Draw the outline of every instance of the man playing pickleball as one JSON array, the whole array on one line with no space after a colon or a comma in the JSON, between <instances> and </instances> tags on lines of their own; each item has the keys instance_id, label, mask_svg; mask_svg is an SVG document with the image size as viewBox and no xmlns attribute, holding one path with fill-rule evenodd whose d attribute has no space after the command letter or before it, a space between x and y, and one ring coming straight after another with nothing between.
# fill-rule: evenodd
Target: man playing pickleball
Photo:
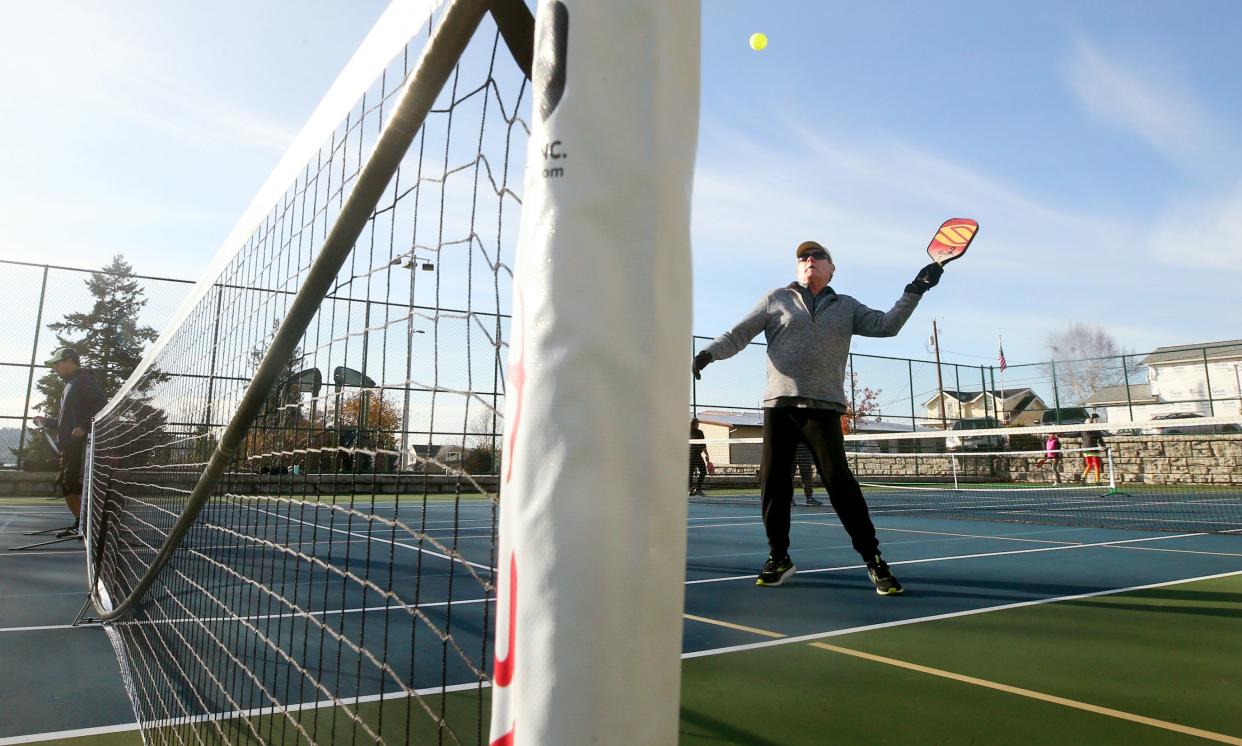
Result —
<instances>
[{"instance_id":1,"label":"man playing pickleball","mask_svg":"<svg viewBox=\"0 0 1242 746\"><path fill-rule=\"evenodd\" d=\"M764 405L763 442L760 469L762 516L771 552L755 583L761 586L779 586L797 569L788 554L793 463L799 442L806 444L824 482L831 503L865 565L879 595L901 594L902 587L881 557L877 537L862 491L846 460L841 422L848 401L844 391L845 369L852 335L879 337L895 336L915 309L923 293L937 284L944 269L935 262L923 268L888 313L872 309L849 296L839 295L829 285L836 268L827 249L815 241L805 241L796 248L797 281L767 293L739 324L716 339L694 357L693 372L696 378L709 363L735 355L762 331L765 335L769 360Z\"/></svg>"}]
</instances>

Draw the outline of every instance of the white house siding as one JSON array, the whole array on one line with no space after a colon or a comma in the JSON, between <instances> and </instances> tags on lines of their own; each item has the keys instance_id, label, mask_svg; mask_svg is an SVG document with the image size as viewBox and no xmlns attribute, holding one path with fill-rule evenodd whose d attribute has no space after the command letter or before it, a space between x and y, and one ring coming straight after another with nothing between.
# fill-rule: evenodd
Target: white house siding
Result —
<instances>
[{"instance_id":1,"label":"white house siding","mask_svg":"<svg viewBox=\"0 0 1242 746\"><path fill-rule=\"evenodd\" d=\"M1239 384L1242 380L1242 359L1238 360L1210 361L1205 369L1203 362L1157 363L1149 367L1148 378L1152 392L1162 403L1143 408L1141 415L1136 409L1135 420L1146 419L1158 414L1178 412L1192 412L1208 416L1214 410L1217 415L1239 413L1239 400L1242 396ZM1209 407L1209 380L1210 384L1210 397L1214 402Z\"/></svg>"}]
</instances>

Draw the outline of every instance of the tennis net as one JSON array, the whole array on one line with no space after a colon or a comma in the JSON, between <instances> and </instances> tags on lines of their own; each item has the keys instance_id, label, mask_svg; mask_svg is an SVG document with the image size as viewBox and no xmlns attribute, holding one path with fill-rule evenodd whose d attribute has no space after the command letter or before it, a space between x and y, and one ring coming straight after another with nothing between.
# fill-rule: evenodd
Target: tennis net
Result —
<instances>
[{"instance_id":1,"label":"tennis net","mask_svg":"<svg viewBox=\"0 0 1242 746\"><path fill-rule=\"evenodd\" d=\"M1235 418L1203 418L1194 425L1171 428L1138 423L1011 428L971 431L969 436L939 432L845 435L847 459L874 516L917 516L1168 531L1242 533L1242 420ZM693 440L690 446L703 445L712 472L696 490L697 476L692 473L691 502L711 504L758 505L762 438L741 438ZM809 452L800 447L793 470L795 506L806 506L805 495L828 506L826 491ZM1083 432L1096 433L1101 443L1083 445ZM1047 437L1056 432L1060 440L1049 447ZM1092 457L1098 458L1098 469L1086 469Z\"/></svg>"},{"instance_id":2,"label":"tennis net","mask_svg":"<svg viewBox=\"0 0 1242 746\"><path fill-rule=\"evenodd\" d=\"M258 196L179 315L96 422L90 459L85 532L95 608L109 634L146 743L485 743L485 695L495 567L499 453L509 301L508 260L516 240L527 125L529 52L533 21L524 4L453 0L411 17L412 3L395 2L346 68ZM528 48L508 45L513 19Z\"/></svg>"}]
</instances>

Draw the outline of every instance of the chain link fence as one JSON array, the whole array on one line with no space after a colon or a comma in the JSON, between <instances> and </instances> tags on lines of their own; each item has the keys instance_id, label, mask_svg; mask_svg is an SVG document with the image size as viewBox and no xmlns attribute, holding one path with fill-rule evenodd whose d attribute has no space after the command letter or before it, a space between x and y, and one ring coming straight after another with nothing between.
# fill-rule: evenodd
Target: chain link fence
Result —
<instances>
[{"instance_id":1,"label":"chain link fence","mask_svg":"<svg viewBox=\"0 0 1242 746\"><path fill-rule=\"evenodd\" d=\"M955 430L1010 425L1076 424L1092 411L1108 423L1136 422L1136 429L1152 432L1195 432L1194 417L1242 415L1242 339L1211 344L1164 347L1150 352L1099 358L1010 365L1005 368L851 353L844 384L850 404L852 431L910 431L926 428ZM47 372L43 362L59 342L49 325L89 308L93 300L86 283L101 271L0 259L0 290L9 309L0 331L0 469L22 469L22 450L42 434L32 421L42 401L36 381ZM754 342L724 366L710 368L701 381L692 381L692 408L695 416L729 415L734 422L758 422L766 370L765 345ZM137 321L161 330L193 287L193 281L133 274L147 301ZM711 341L708 337L694 336L687 360ZM502 407L503 392L488 393ZM507 333L508 317L500 318Z\"/></svg>"},{"instance_id":2,"label":"chain link fence","mask_svg":"<svg viewBox=\"0 0 1242 746\"><path fill-rule=\"evenodd\" d=\"M0 296L5 299L6 313L0 328L0 468L19 469L24 466L22 452L34 439L43 437L32 420L43 413L37 408L43 401L36 382L49 370L42 364L59 345L56 334L48 325L63 321L68 314L88 311L95 301L86 284L101 271L0 259ZM138 317L138 324L161 329L172 316L193 285L192 281L159 277L131 275L142 287L147 302Z\"/></svg>"},{"instance_id":3,"label":"chain link fence","mask_svg":"<svg viewBox=\"0 0 1242 746\"><path fill-rule=\"evenodd\" d=\"M1150 433L1189 434L1198 432L1193 419L1200 417L1242 416L1242 339L1208 344L1163 347L1146 353L1131 353L1106 357L999 366L952 363L854 353L850 355L844 384L850 407L851 430L858 432L912 431L924 428L960 430L1008 426L1079 424L1092 412L1109 424L1136 422L1136 428ZM702 380L691 382L694 415L705 419L716 415L734 424L758 422L766 370L765 345L756 342L723 366L706 371ZM695 335L690 355L702 350L712 339ZM1215 431L1236 426L1227 425L1206 427Z\"/></svg>"}]
</instances>

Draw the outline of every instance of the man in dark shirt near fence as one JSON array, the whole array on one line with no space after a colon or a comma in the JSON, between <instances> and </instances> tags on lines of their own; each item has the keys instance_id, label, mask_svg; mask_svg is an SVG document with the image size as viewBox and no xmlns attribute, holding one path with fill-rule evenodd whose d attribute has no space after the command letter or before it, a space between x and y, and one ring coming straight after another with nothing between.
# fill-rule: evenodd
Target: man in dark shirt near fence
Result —
<instances>
[{"instance_id":1,"label":"man in dark shirt near fence","mask_svg":"<svg viewBox=\"0 0 1242 746\"><path fill-rule=\"evenodd\" d=\"M794 461L798 443L806 443L826 486L831 503L866 566L878 594L890 595L901 593L902 587L881 557L876 532L861 490L846 461L841 419L848 406L844 391L845 367L853 334L878 337L895 336L915 309L923 293L938 283L943 269L933 262L922 269L888 313L871 309L849 296L838 295L829 285L836 268L827 250L817 242L805 241L796 248L797 281L767 294L735 328L721 335L695 356L692 369L696 379L709 363L736 355L761 331L766 335L768 359L760 475L762 514L771 554L755 582L761 586L780 586L796 569L788 554Z\"/></svg>"},{"instance_id":2,"label":"man in dark shirt near fence","mask_svg":"<svg viewBox=\"0 0 1242 746\"><path fill-rule=\"evenodd\" d=\"M66 347L56 350L46 364L54 370L65 382L56 422L56 439L60 454L60 462L57 483L75 520L74 525L60 534L58 538L67 538L77 534L80 521L85 449L92 419L108 400L92 373L81 367L78 353L74 349Z\"/></svg>"},{"instance_id":3,"label":"man in dark shirt near fence","mask_svg":"<svg viewBox=\"0 0 1242 746\"><path fill-rule=\"evenodd\" d=\"M706 444L700 443L691 443L690 448L689 473L689 496L703 496L702 486L707 473ZM705 437L704 432L699 428L699 419L695 418L690 421L689 436L691 440L702 441Z\"/></svg>"}]
</instances>

